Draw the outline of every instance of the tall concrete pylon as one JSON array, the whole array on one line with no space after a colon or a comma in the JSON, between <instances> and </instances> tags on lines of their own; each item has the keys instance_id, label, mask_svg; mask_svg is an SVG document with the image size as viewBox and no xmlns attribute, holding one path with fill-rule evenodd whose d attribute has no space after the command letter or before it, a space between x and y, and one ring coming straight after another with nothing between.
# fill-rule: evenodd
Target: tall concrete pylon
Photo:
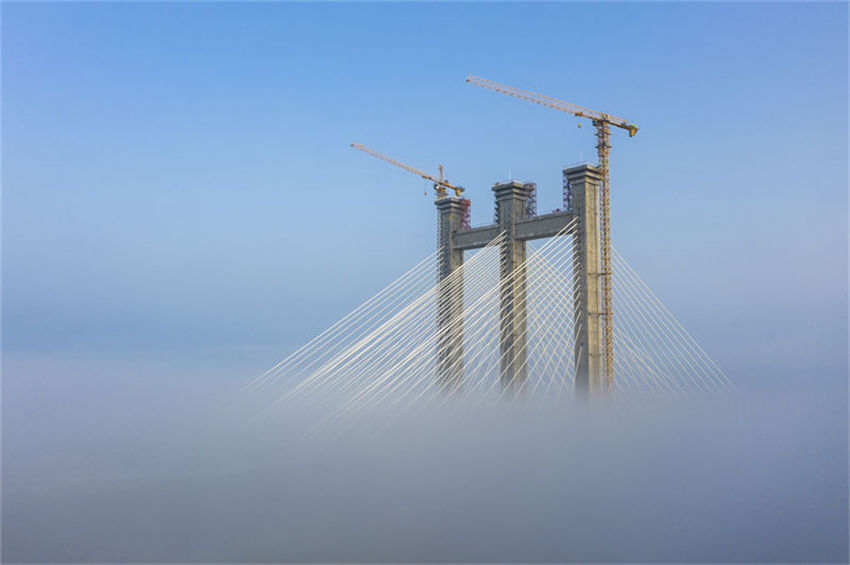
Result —
<instances>
[{"instance_id":1,"label":"tall concrete pylon","mask_svg":"<svg viewBox=\"0 0 850 565\"><path fill-rule=\"evenodd\" d=\"M517 392L524 390L527 374L527 312L526 279L526 241L517 238L516 225L526 217L526 203L530 194L530 189L527 185L514 181L496 184L492 189L495 195L498 214L498 224L500 231L504 232L505 238L500 250L500 372L503 390Z\"/></svg>"},{"instance_id":2,"label":"tall concrete pylon","mask_svg":"<svg viewBox=\"0 0 850 565\"><path fill-rule=\"evenodd\" d=\"M456 273L463 263L464 251L454 246L454 236L462 227L461 199L456 197L444 197L436 201L439 216L438 291L437 330L437 372L440 388L444 390L455 390L461 386L463 377L463 284L462 273Z\"/></svg>"},{"instance_id":3,"label":"tall concrete pylon","mask_svg":"<svg viewBox=\"0 0 850 565\"><path fill-rule=\"evenodd\" d=\"M575 262L574 269L575 284L574 301L576 340L574 355L576 374L575 386L577 394L592 395L599 393L601 388L601 352L599 326L599 250L598 217L598 191L601 175L597 168L587 164L564 169L564 177L569 183L572 196L573 211L577 218L577 224L573 233Z\"/></svg>"}]
</instances>

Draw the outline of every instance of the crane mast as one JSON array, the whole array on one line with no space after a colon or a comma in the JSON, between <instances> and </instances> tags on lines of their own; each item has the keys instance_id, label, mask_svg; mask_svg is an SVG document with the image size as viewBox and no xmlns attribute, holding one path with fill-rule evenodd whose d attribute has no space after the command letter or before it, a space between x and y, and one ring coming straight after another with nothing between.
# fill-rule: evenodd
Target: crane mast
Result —
<instances>
[{"instance_id":1,"label":"crane mast","mask_svg":"<svg viewBox=\"0 0 850 565\"><path fill-rule=\"evenodd\" d=\"M610 125L627 130L631 138L638 132L638 127L623 119L540 94L505 85L473 75L468 75L466 82L540 105L575 115L581 118L588 118L596 129L598 163L600 171L600 207L601 211L600 258L600 278L602 330L603 376L606 390L611 391L613 387L613 306L610 197L609 155L610 151Z\"/></svg>"},{"instance_id":2,"label":"crane mast","mask_svg":"<svg viewBox=\"0 0 850 565\"><path fill-rule=\"evenodd\" d=\"M603 376L606 390L611 391L613 387L613 298L611 248L609 166L608 160L610 148L610 129L608 123L603 121L593 123L596 127L597 149L601 176L600 197L601 226L600 243L601 250L600 265L600 279L602 306L601 314L603 318Z\"/></svg>"}]
</instances>

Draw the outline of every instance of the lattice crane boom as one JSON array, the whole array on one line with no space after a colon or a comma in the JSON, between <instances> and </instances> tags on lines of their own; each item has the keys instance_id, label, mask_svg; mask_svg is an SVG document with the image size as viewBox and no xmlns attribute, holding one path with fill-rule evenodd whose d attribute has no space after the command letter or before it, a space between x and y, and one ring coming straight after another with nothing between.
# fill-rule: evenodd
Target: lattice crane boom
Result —
<instances>
[{"instance_id":1,"label":"lattice crane boom","mask_svg":"<svg viewBox=\"0 0 850 565\"><path fill-rule=\"evenodd\" d=\"M408 171L434 183L434 187L438 198L445 196L447 189L455 190L455 194L459 197L465 189L462 186L454 185L444 178L443 165L438 165L440 177L438 178L423 171L410 166L397 160L380 153L359 143L351 143L350 146L394 165Z\"/></svg>"},{"instance_id":2,"label":"lattice crane boom","mask_svg":"<svg viewBox=\"0 0 850 565\"><path fill-rule=\"evenodd\" d=\"M634 136L639 128L626 120L609 114L593 110L537 93L498 83L494 81L473 75L467 75L466 82L511 96L581 117L590 119L594 122L601 121L628 131L630 138Z\"/></svg>"},{"instance_id":3,"label":"lattice crane boom","mask_svg":"<svg viewBox=\"0 0 850 565\"><path fill-rule=\"evenodd\" d=\"M614 126L628 131L631 138L637 133L638 127L623 119L609 114L596 111L540 94L502 84L473 75L467 75L466 82L520 99L571 114L581 118L589 118L596 129L597 149L601 179L600 190L601 231L600 238L600 281L602 302L601 307L603 342L603 373L606 389L610 391L613 387L613 302L610 215L610 181L609 176L610 126Z\"/></svg>"}]
</instances>

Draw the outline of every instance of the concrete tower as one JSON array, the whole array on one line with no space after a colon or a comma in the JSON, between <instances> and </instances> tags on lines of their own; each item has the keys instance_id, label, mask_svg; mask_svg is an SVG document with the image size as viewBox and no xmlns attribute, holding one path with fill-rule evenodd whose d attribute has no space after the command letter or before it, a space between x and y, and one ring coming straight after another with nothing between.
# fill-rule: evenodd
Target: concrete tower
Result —
<instances>
[{"instance_id":1,"label":"concrete tower","mask_svg":"<svg viewBox=\"0 0 850 565\"><path fill-rule=\"evenodd\" d=\"M436 201L439 216L438 291L437 329L437 373L441 388L445 390L455 390L462 384L463 370L463 284L462 273L456 272L463 264L463 250L455 247L454 236L462 227L461 199L456 197L444 197Z\"/></svg>"},{"instance_id":2,"label":"concrete tower","mask_svg":"<svg viewBox=\"0 0 850 565\"><path fill-rule=\"evenodd\" d=\"M598 199L597 192L600 180L600 173L597 168L587 164L564 169L564 177L569 183L572 195L573 211L577 218L577 224L573 234L574 242L575 310L576 345L574 354L576 371L575 385L577 393L592 394L599 392L601 383L601 352L599 330L599 272Z\"/></svg>"},{"instance_id":3,"label":"concrete tower","mask_svg":"<svg viewBox=\"0 0 850 565\"><path fill-rule=\"evenodd\" d=\"M520 392L525 388L527 364L527 332L526 271L526 241L517 238L516 224L526 218L526 202L530 193L529 187L515 180L495 185L492 189L495 195L498 217L498 229L506 234L500 252L500 344L502 389Z\"/></svg>"}]
</instances>

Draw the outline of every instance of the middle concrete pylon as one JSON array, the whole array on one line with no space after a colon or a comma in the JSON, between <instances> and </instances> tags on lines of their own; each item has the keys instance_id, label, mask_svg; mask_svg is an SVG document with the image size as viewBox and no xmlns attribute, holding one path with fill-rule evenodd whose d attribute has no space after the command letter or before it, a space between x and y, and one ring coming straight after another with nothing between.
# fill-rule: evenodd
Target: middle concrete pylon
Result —
<instances>
[{"instance_id":1,"label":"middle concrete pylon","mask_svg":"<svg viewBox=\"0 0 850 565\"><path fill-rule=\"evenodd\" d=\"M526 284L526 242L517 238L516 224L526 217L526 204L531 191L530 187L516 180L497 184L492 189L495 194L498 225L498 229L506 234L500 255L500 371L503 391L521 392L525 387L527 372L527 315Z\"/></svg>"}]
</instances>

